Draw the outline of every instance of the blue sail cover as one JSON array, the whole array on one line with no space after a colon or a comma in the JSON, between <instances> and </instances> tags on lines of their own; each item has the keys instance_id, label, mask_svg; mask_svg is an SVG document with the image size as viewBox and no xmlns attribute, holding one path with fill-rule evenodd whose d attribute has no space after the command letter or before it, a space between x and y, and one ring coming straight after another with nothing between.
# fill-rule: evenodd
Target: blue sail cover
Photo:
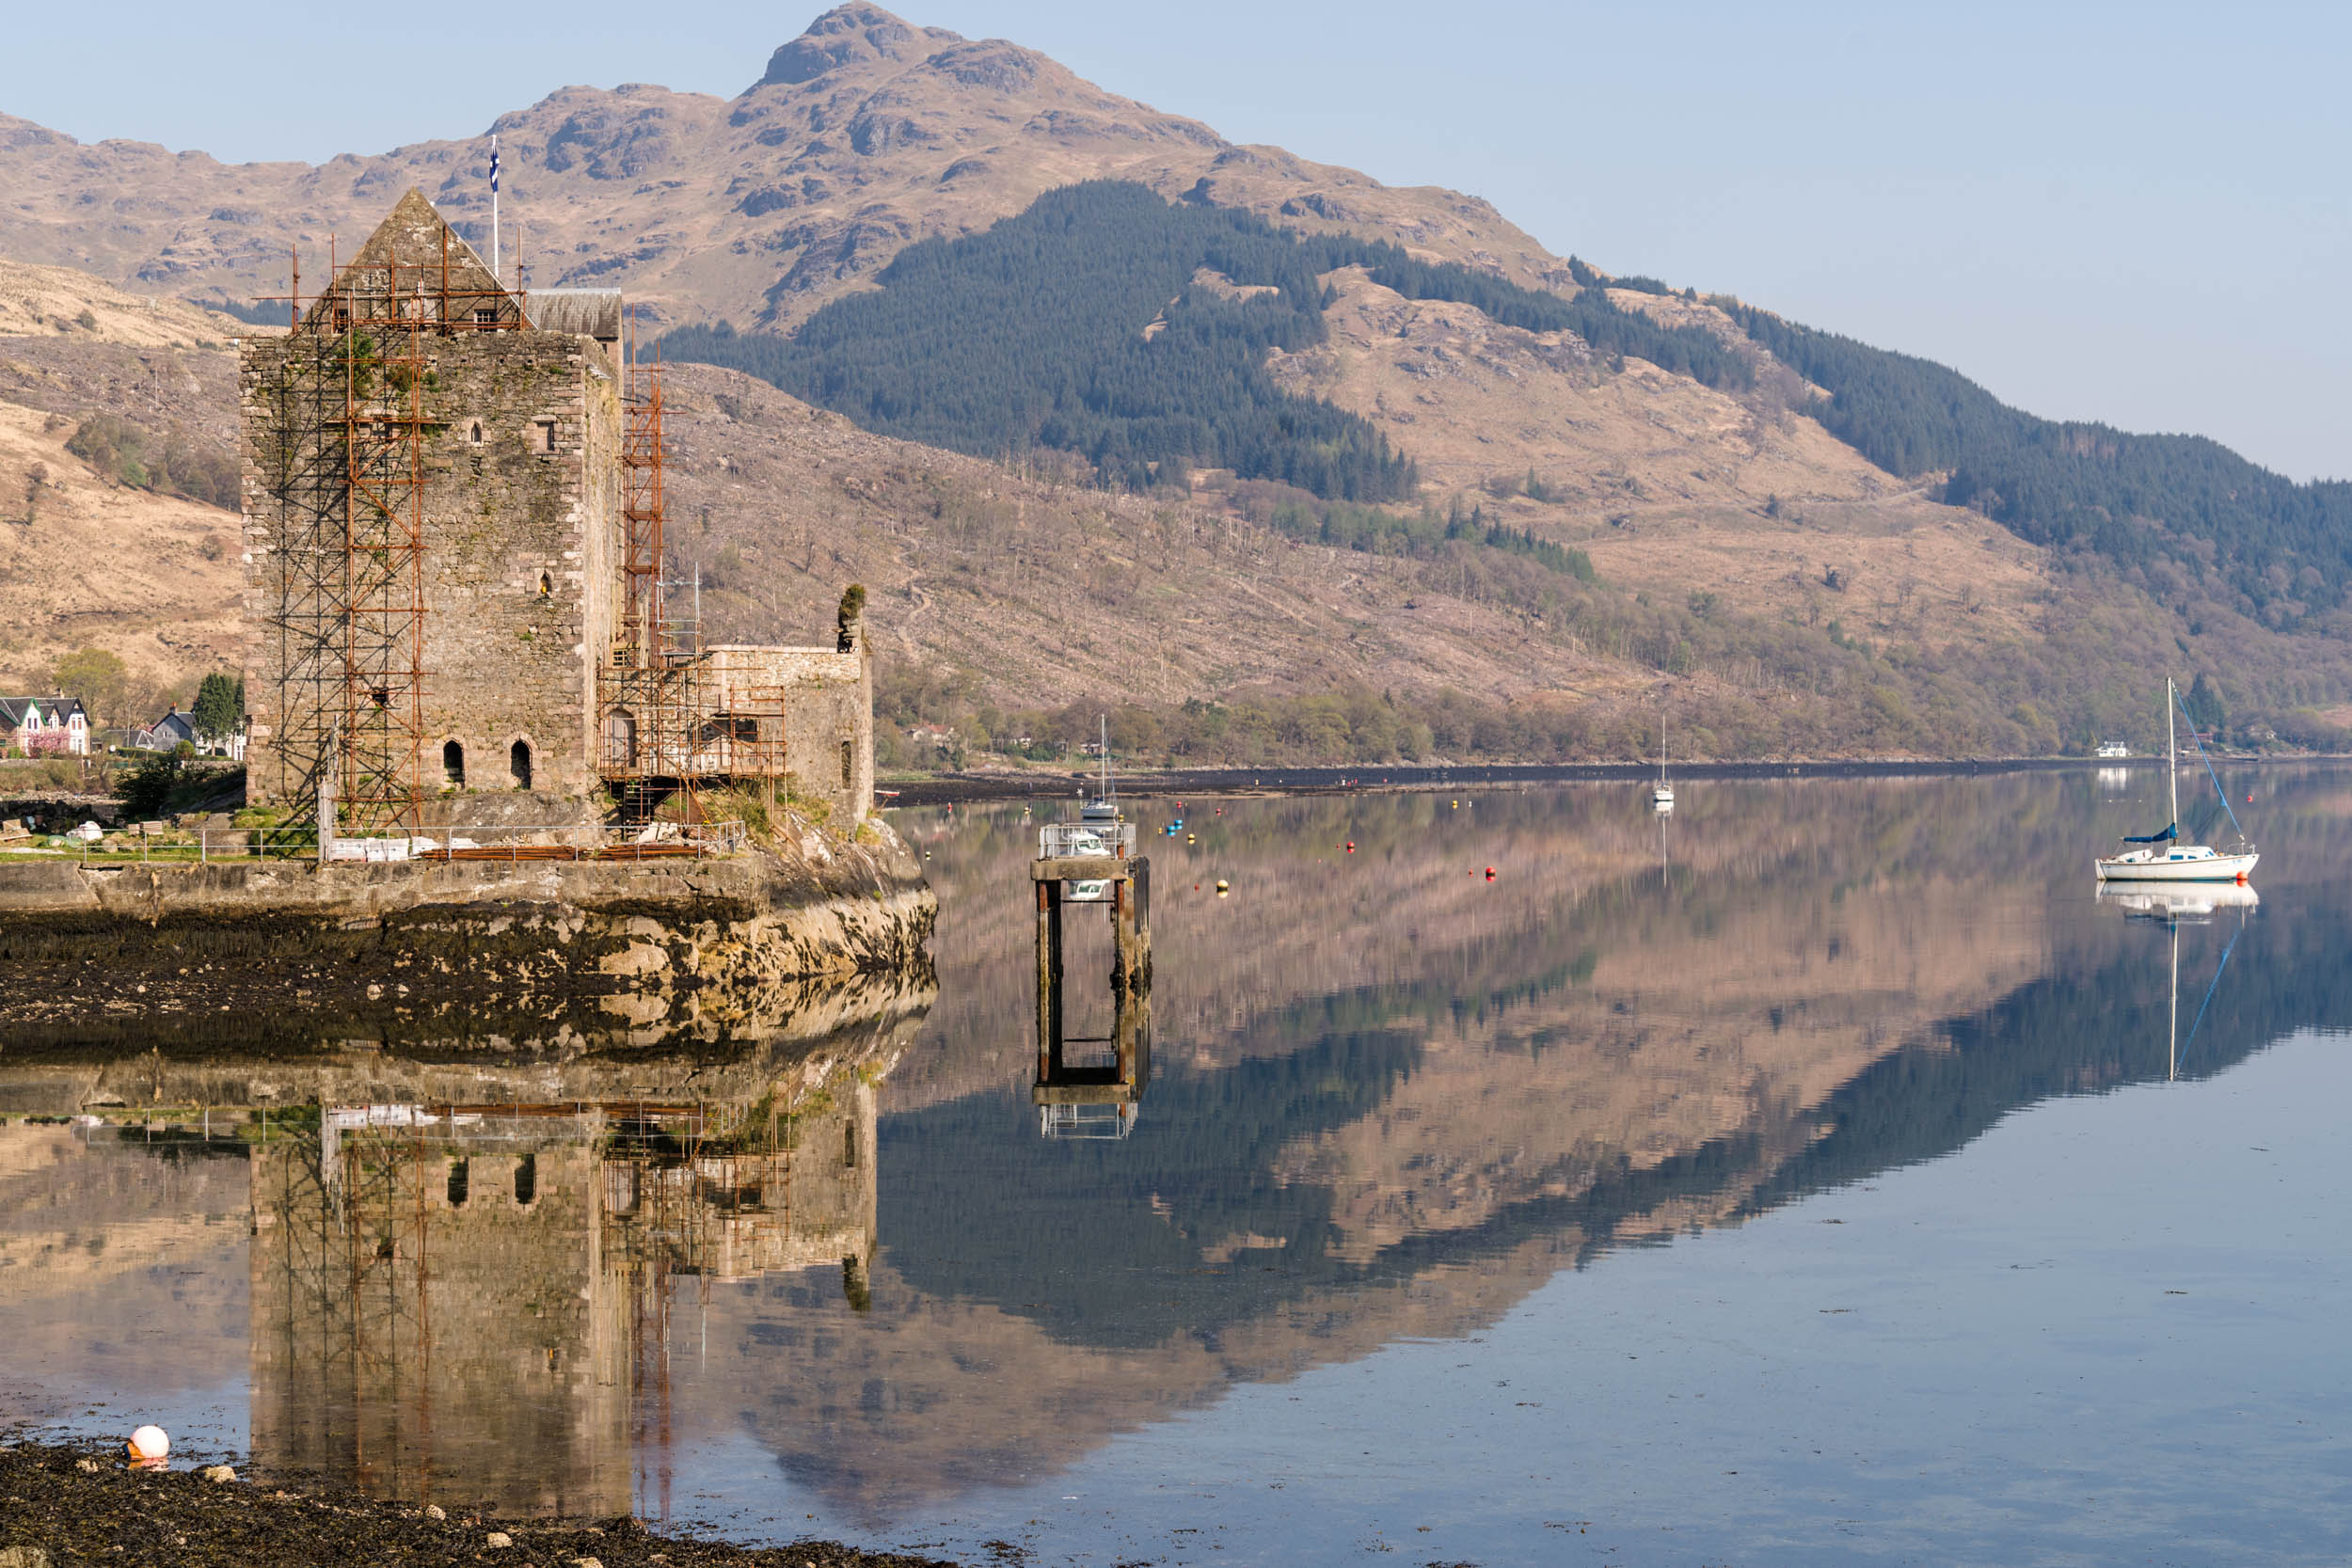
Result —
<instances>
[{"instance_id":1,"label":"blue sail cover","mask_svg":"<svg viewBox=\"0 0 2352 1568\"><path fill-rule=\"evenodd\" d=\"M2168 825L2165 829L2154 834L2140 836L2125 835L2122 841L2129 844L2153 844L2175 840L2179 837L2177 823Z\"/></svg>"}]
</instances>

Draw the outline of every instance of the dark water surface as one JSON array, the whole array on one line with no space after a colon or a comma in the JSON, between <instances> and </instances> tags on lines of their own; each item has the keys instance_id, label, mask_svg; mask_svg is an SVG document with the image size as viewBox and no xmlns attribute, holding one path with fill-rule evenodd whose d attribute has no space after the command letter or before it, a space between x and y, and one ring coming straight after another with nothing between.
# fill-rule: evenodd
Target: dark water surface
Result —
<instances>
[{"instance_id":1,"label":"dark water surface","mask_svg":"<svg viewBox=\"0 0 2352 1568\"><path fill-rule=\"evenodd\" d=\"M2155 774L1687 784L1669 822L1622 783L1439 795L1199 802L1171 840L1168 800L1141 810L1153 871L1150 1078L1136 1107L1057 1125L1035 1104L1030 834L1019 805L902 813L943 896L937 989L805 1004L790 1040L609 1038L513 1045L322 1040L316 1059L0 1053L0 1420L117 1435L139 1418L271 1472L327 1471L389 1495L526 1510L623 1511L769 1541L818 1534L978 1559L1005 1542L1044 1562L2338 1562L2352 1555L2352 771L2270 769L2229 780L2263 855L2258 895L2093 895L2091 854L2163 820ZM248 1107L314 1095L336 1104L599 1100L604 1115L331 1131ZM1071 1036L1112 1036L1104 922L1073 915ZM612 1107L628 1095L721 1105L731 1143Z\"/></svg>"}]
</instances>

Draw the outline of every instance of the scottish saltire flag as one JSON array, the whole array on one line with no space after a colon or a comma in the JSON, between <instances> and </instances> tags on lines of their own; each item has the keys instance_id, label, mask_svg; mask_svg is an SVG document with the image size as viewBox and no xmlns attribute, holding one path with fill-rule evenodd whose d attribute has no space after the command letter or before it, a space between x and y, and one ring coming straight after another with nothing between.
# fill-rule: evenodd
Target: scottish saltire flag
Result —
<instances>
[{"instance_id":1,"label":"scottish saltire flag","mask_svg":"<svg viewBox=\"0 0 2352 1568\"><path fill-rule=\"evenodd\" d=\"M491 192L495 195L499 187L499 180L500 161L496 136L494 134L489 168L489 181Z\"/></svg>"}]
</instances>

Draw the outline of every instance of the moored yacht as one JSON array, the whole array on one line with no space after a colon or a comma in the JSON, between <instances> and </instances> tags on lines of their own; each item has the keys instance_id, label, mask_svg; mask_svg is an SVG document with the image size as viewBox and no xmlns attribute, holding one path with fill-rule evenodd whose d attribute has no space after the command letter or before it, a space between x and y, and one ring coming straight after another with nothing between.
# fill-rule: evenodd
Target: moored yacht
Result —
<instances>
[{"instance_id":1,"label":"moored yacht","mask_svg":"<svg viewBox=\"0 0 2352 1568\"><path fill-rule=\"evenodd\" d=\"M2094 860L2095 874L2103 881L2239 881L2250 874L2260 858L2240 831L2240 849L2222 854L2209 847L2180 843L2177 779L2179 752L2173 717L2180 704L2173 681L2167 676L2168 777L2170 821L2155 834L2124 836L2122 843L2132 847L2116 855ZM2234 815L2216 778L2216 791L2235 827Z\"/></svg>"}]
</instances>

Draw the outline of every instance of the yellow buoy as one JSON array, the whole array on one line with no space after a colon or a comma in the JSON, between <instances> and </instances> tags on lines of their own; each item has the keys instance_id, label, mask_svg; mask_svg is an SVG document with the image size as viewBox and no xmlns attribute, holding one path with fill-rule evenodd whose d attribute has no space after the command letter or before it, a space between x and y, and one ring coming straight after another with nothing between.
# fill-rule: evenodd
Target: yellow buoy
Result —
<instances>
[{"instance_id":1,"label":"yellow buoy","mask_svg":"<svg viewBox=\"0 0 2352 1568\"><path fill-rule=\"evenodd\" d=\"M1221 879L1216 882L1216 891L1220 897L1227 896L1230 891L1228 882Z\"/></svg>"}]
</instances>

